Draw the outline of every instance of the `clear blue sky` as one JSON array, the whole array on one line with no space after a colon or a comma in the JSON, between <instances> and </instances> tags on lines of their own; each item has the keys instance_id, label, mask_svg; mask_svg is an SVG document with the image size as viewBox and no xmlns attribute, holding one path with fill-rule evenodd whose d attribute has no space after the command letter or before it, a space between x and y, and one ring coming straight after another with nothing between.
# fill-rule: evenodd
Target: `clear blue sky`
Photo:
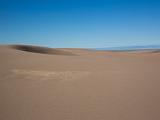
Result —
<instances>
[{"instance_id":1,"label":"clear blue sky","mask_svg":"<svg viewBox=\"0 0 160 120\"><path fill-rule=\"evenodd\" d=\"M93 47L97 48L104 47L129 46L140 45L153 45L160 44L160 0L49 0L0 0L0 44L27 44L42 45L52 47L79 47L83 48L87 47Z\"/></svg>"}]
</instances>

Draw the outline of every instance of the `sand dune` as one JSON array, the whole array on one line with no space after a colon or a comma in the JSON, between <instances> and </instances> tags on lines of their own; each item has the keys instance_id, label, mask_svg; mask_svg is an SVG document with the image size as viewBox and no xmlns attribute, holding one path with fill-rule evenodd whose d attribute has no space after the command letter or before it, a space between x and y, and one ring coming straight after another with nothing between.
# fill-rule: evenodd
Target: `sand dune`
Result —
<instances>
[{"instance_id":1,"label":"sand dune","mask_svg":"<svg viewBox=\"0 0 160 120\"><path fill-rule=\"evenodd\" d=\"M153 50L152 53L160 53L160 50Z\"/></svg>"},{"instance_id":2,"label":"sand dune","mask_svg":"<svg viewBox=\"0 0 160 120\"><path fill-rule=\"evenodd\" d=\"M15 49L18 50L29 52L36 53L46 54L50 54L53 55L51 54L56 55L74 55L70 52L67 52L63 50L54 49L43 47L38 46L24 45L11 45L10 47Z\"/></svg>"},{"instance_id":3,"label":"sand dune","mask_svg":"<svg viewBox=\"0 0 160 120\"><path fill-rule=\"evenodd\" d=\"M0 58L1 56L0 65L0 120L159 120L160 118L160 54L160 50L129 51L123 52L101 51L82 49L55 49L42 47L23 45L12 45L10 46L0 46Z\"/></svg>"}]
</instances>

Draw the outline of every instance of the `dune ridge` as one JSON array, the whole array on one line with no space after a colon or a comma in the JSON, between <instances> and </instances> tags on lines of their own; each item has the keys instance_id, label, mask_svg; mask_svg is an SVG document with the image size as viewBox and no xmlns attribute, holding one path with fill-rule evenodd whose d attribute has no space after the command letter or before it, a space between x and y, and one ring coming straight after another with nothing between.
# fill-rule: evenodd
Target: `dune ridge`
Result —
<instances>
[{"instance_id":1,"label":"dune ridge","mask_svg":"<svg viewBox=\"0 0 160 120\"><path fill-rule=\"evenodd\" d=\"M22 51L36 53L44 54L55 55L76 55L70 52L58 49L43 47L38 46L26 45L10 45L11 48Z\"/></svg>"}]
</instances>

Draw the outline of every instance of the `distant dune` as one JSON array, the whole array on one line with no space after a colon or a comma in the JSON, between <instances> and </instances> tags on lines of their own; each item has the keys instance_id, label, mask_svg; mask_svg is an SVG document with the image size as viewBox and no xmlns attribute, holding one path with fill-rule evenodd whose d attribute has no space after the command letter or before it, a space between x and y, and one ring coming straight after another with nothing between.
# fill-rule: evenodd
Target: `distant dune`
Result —
<instances>
[{"instance_id":1,"label":"distant dune","mask_svg":"<svg viewBox=\"0 0 160 120\"><path fill-rule=\"evenodd\" d=\"M119 51L117 50L121 51L124 51L129 50L127 51L132 51L137 50L135 51L148 50L160 50L160 45L145 45L143 46L127 46L115 47L101 48L97 48L97 50L111 50L116 51L114 50Z\"/></svg>"},{"instance_id":2,"label":"distant dune","mask_svg":"<svg viewBox=\"0 0 160 120\"><path fill-rule=\"evenodd\" d=\"M0 120L160 120L160 77L160 51L159 49L131 51L114 51L98 50L80 49L66 48L60 49L26 45L10 45L6 46L0 46Z\"/></svg>"},{"instance_id":3,"label":"distant dune","mask_svg":"<svg viewBox=\"0 0 160 120\"><path fill-rule=\"evenodd\" d=\"M61 55L74 55L70 52L67 52L63 50L61 50L50 48L36 46L26 45L11 45L10 47L15 49L18 50L29 52L37 53L46 54Z\"/></svg>"}]
</instances>

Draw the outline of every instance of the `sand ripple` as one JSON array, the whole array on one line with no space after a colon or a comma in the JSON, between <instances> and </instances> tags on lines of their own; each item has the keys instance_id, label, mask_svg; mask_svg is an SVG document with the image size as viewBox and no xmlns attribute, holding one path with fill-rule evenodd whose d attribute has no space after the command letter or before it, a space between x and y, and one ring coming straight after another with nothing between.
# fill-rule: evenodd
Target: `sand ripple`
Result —
<instances>
[{"instance_id":1,"label":"sand ripple","mask_svg":"<svg viewBox=\"0 0 160 120\"><path fill-rule=\"evenodd\" d=\"M48 71L32 70L26 70L18 69L14 69L10 72L12 72L12 76L16 76L23 77L23 79L31 79L38 80L36 79L43 80L73 80L81 78L82 79L83 77L87 77L90 73L89 71Z\"/></svg>"}]
</instances>

